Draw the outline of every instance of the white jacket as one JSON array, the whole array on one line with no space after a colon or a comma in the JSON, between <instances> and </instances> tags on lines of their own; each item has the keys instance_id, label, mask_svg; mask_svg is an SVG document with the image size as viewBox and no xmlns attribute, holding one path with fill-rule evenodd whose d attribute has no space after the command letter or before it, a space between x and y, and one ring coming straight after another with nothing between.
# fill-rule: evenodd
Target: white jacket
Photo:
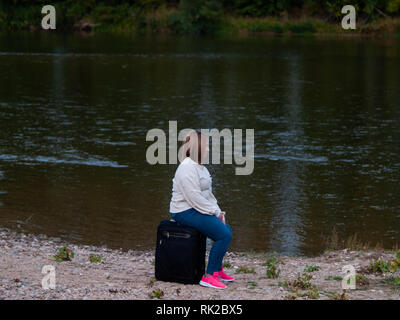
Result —
<instances>
[{"instance_id":1,"label":"white jacket","mask_svg":"<svg viewBox=\"0 0 400 320\"><path fill-rule=\"evenodd\" d=\"M186 157L179 165L176 171L173 179L172 198L170 204L170 213L177 213L192 208L202 213L212 215L218 216L221 211L218 205L215 197L212 192L212 179L208 170L204 165L200 165L189 157Z\"/></svg>"}]
</instances>

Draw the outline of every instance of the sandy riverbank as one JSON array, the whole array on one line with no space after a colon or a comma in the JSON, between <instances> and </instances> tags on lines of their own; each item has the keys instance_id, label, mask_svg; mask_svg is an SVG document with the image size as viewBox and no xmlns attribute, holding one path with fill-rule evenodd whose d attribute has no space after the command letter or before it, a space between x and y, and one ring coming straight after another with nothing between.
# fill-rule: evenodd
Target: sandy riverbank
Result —
<instances>
[{"instance_id":1,"label":"sandy riverbank","mask_svg":"<svg viewBox=\"0 0 400 320\"><path fill-rule=\"evenodd\" d=\"M395 273L369 273L365 275L369 283L357 286L357 290L349 290L343 295L340 278L344 276L341 269L345 265L352 264L358 272L369 266L371 260L381 259L391 261L396 253L383 251L355 251L343 250L326 253L317 257L298 257L276 256L277 261L276 265L280 272L279 277L274 279L266 277L268 267L264 264L272 254L239 253L229 252L225 259L227 273L236 276L236 281L228 284L228 288L224 290L205 288L198 285L186 285L154 281L154 251L126 251L112 250L105 247L97 247L65 243L60 239L21 234L3 228L0 232L0 299L150 299L153 294L162 293L161 299L302 299L315 298L315 293L319 294L319 299L345 298L350 299L400 299L400 285L390 281L399 276L399 272ZM43 290L41 283L44 276L41 272L44 265L54 265L56 272L56 289ZM52 258L62 246L66 246L74 252L74 258L70 261L55 262ZM293 285L295 279L308 267L309 271L304 273L313 277L303 282L316 286L314 290L309 288L303 290ZM102 256L102 263L91 262L87 259L92 253Z\"/></svg>"}]
</instances>

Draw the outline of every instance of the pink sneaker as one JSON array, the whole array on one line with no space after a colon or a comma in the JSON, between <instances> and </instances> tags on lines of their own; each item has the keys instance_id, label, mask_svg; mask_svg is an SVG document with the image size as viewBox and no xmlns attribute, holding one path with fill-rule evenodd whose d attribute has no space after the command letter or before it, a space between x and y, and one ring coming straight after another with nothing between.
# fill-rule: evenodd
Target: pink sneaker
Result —
<instances>
[{"instance_id":1,"label":"pink sneaker","mask_svg":"<svg viewBox=\"0 0 400 320\"><path fill-rule=\"evenodd\" d=\"M234 281L235 278L234 277L227 274L223 271L223 268L221 268L221 269L218 273L219 279L223 281Z\"/></svg>"},{"instance_id":2,"label":"pink sneaker","mask_svg":"<svg viewBox=\"0 0 400 320\"><path fill-rule=\"evenodd\" d=\"M218 276L217 277L218 272L214 272L213 276L205 277L204 274L199 284L203 286L208 287L220 289L222 289L226 288L226 285L225 285L219 281Z\"/></svg>"}]
</instances>

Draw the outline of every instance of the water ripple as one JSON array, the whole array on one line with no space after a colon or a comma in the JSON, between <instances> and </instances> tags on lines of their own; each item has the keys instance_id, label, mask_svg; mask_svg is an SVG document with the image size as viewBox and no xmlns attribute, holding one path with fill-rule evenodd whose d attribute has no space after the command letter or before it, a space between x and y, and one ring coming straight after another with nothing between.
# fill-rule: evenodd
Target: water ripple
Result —
<instances>
[{"instance_id":1,"label":"water ripple","mask_svg":"<svg viewBox=\"0 0 400 320\"><path fill-rule=\"evenodd\" d=\"M319 163L328 161L328 158L323 156L317 157L311 157L313 156L307 157L287 156L278 155L266 154L259 154L254 156L254 158L266 159L274 161L282 160L285 161L300 161L311 162L315 162Z\"/></svg>"},{"instance_id":2,"label":"water ripple","mask_svg":"<svg viewBox=\"0 0 400 320\"><path fill-rule=\"evenodd\" d=\"M92 157L85 159L80 158L72 160L64 159L60 159L53 157L38 156L34 157L25 156L21 156L6 154L0 154L0 160L19 163L27 164L27 161L30 165L40 163L61 164L84 165L90 166L107 167L119 168L128 167L127 165L123 165L119 164L115 161L103 160Z\"/></svg>"}]
</instances>

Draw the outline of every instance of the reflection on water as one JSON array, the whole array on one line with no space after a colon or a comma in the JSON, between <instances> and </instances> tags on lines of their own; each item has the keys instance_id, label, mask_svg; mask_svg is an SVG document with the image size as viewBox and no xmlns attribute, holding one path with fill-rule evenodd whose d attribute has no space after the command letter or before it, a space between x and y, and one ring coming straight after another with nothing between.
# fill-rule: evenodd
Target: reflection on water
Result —
<instances>
[{"instance_id":1,"label":"reflection on water","mask_svg":"<svg viewBox=\"0 0 400 320\"><path fill-rule=\"evenodd\" d=\"M381 240L389 247L399 241L400 102L399 43L393 40L329 40L306 38L190 39L184 38L134 38L104 35L87 37L27 33L0 36L0 226L65 238L73 241L133 249L154 247L156 227L161 219L169 218L168 210L175 165L149 165L145 158L147 144L145 137L148 130L158 128L168 131L168 121L178 120L178 130L186 128L255 129L255 170L250 176L235 176L232 165L207 165L213 177L215 193L233 229L232 249L272 250L297 254L312 254L323 250L323 239L335 227L343 238L356 232L362 240L374 243Z\"/></svg>"},{"instance_id":2,"label":"reflection on water","mask_svg":"<svg viewBox=\"0 0 400 320\"><path fill-rule=\"evenodd\" d=\"M287 131L277 134L278 146L278 152L286 157L292 154L295 158L288 158L289 161L285 161L283 165L279 171L275 173L274 181L278 182L276 188L276 206L272 213L272 220L270 224L271 240L271 247L276 248L276 251L283 252L300 253L299 247L304 239L301 236L303 227L302 222L301 207L301 203L305 202L302 190L304 187L304 182L301 175L303 167L302 162L296 159L304 159L303 151L300 147L304 145L302 122L301 89L301 83L299 83L300 72L297 58L294 55L289 61L288 90L288 94L282 102L282 106L287 114ZM279 150L279 146L284 146L285 150Z\"/></svg>"}]
</instances>

